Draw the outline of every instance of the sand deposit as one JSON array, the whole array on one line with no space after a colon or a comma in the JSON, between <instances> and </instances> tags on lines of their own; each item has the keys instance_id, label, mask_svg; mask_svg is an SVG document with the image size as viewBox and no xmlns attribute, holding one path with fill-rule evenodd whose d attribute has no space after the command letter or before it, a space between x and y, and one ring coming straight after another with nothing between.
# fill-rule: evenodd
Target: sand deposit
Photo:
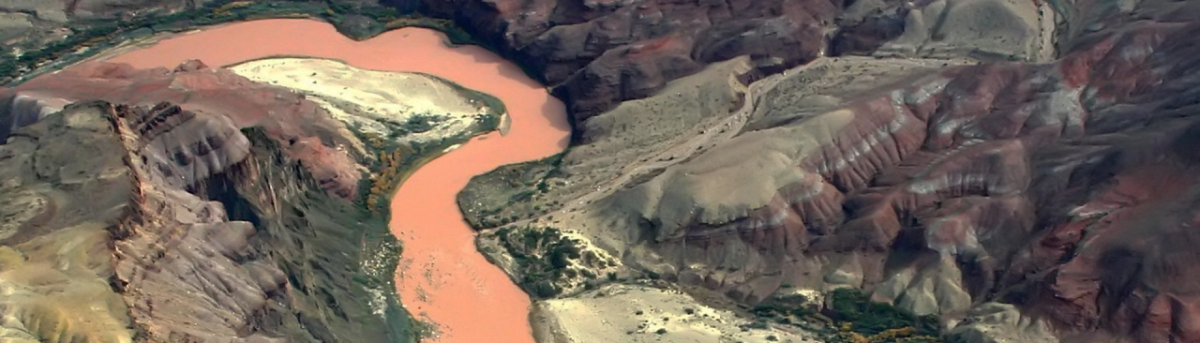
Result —
<instances>
[{"instance_id":1,"label":"sand deposit","mask_svg":"<svg viewBox=\"0 0 1200 343\"><path fill-rule=\"evenodd\" d=\"M426 140L448 137L467 130L479 114L504 111L500 108L489 108L482 94L470 91L432 75L416 73L370 70L354 67L339 61L325 59L285 57L256 60L231 66L232 71L253 80L289 88L307 95L337 118L362 133L394 138Z\"/></svg>"},{"instance_id":2,"label":"sand deposit","mask_svg":"<svg viewBox=\"0 0 1200 343\"><path fill-rule=\"evenodd\" d=\"M537 304L533 316L535 331L542 343L573 342L750 342L818 342L811 334L777 327L764 323L756 323L731 311L702 305L689 295L676 289L634 284L612 284L571 298L548 300Z\"/></svg>"}]
</instances>

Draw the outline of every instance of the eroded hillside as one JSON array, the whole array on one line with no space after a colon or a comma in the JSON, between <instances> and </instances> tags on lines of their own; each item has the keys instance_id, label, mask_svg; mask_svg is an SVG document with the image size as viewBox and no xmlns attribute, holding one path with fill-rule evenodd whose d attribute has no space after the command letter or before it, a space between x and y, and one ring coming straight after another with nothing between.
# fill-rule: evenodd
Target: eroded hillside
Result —
<instances>
[{"instance_id":1,"label":"eroded hillside","mask_svg":"<svg viewBox=\"0 0 1200 343\"><path fill-rule=\"evenodd\" d=\"M393 277L401 247L386 228L386 202L373 199L389 194L421 157L479 133L497 129L504 108L489 109L491 98L432 77L405 74L418 85L453 91L410 103L436 111L457 106L466 113L441 123L429 123L428 134L414 138L409 131L381 135L350 131L347 123L369 123L387 128L406 127L384 119L388 113L337 107L288 88L255 82L226 69L210 68L193 59L176 68L137 70L123 64L87 64L35 79L16 88L0 91L4 168L0 200L7 204L0 239L5 288L15 292L5 302L4 338L21 341L108 342L248 341L252 342L409 342L423 329L397 304ZM363 93L355 83L338 88Z\"/></svg>"},{"instance_id":2,"label":"eroded hillside","mask_svg":"<svg viewBox=\"0 0 1200 343\"><path fill-rule=\"evenodd\" d=\"M632 279L659 278L716 291L743 304L775 303L797 291L815 297L843 288L862 289L875 299L914 313L940 315L948 339L978 342L1098 341L1188 342L1200 339L1192 324L1195 289L1190 227L1194 218L1196 109L1193 105L1199 1L1028 2L856 1L837 16L842 29L821 37L843 52L877 57L811 56L812 62L793 68L788 56L762 53L711 64L683 78L663 77L652 93L607 108L579 100L570 83L581 79L631 82L648 73L612 73L639 77L589 77L605 57L596 58L559 87L575 109L576 144L561 156L536 163L505 167L476 179L459 200L470 221L480 228L501 227L481 234L480 247L538 296L572 298L587 288ZM625 10L654 10L660 3L586 5L606 9L576 25L599 30ZM546 232L552 227L573 250L546 243L538 250L519 243L525 232ZM543 43L572 44L547 33L518 49L518 56ZM611 51L603 55L632 65L646 55ZM515 7L499 11L498 20L531 24L530 15L519 21ZM546 306L543 315L573 322L574 312ZM587 337L607 328L576 326L572 329ZM734 42L769 31L751 27ZM785 9L790 1L755 3ZM565 5L546 15L567 17ZM562 25L545 32L569 32Z\"/></svg>"},{"instance_id":3,"label":"eroded hillside","mask_svg":"<svg viewBox=\"0 0 1200 343\"><path fill-rule=\"evenodd\" d=\"M426 0L391 4L454 20L541 79L569 104L575 132L571 150L551 159L503 168L475 180L459 199L469 222L485 231L478 245L533 295L549 299L534 309L549 341L628 335L657 340L745 337L808 338L791 325L746 325L750 305L782 306L798 296L825 308L837 289L861 289L873 298L917 314L939 315L947 339L972 342L1197 341L1194 254L1196 139L1195 64L1200 1L1018 0L513 1ZM156 152L168 168L146 171L176 193L205 200L209 190L169 176L220 179L256 157L254 134L243 143L234 128L260 123L285 160L299 161L323 189L354 199L364 162L313 141L315 135L354 147L353 134L327 116L305 117L320 105L236 82L230 73L196 79L177 72L166 78L103 66L62 84L35 87L7 98L3 137L77 100L150 95L137 101L190 103L200 108L185 124L189 131L233 139L206 159ZM128 332L104 329L125 324L118 293L103 289L104 267L45 271L73 286L61 299L38 299L37 282L14 277L23 291L22 306L86 299L97 303L89 334L122 339ZM36 32L34 44L64 36L63 22L114 11L92 3L60 14L60 6L18 1L20 11L0 16L0 34ZM20 235L26 224L4 226L5 266L49 270L43 242ZM642 310L675 319L676 323L600 319L580 305L618 313ZM54 201L22 188L12 203L41 209ZM104 230L83 225L88 247L104 250ZM232 122L204 115L205 109L258 113ZM14 223L44 221L43 211L24 211L10 215ZM302 262L276 263L285 274L311 272ZM128 7L175 10L196 5L167 2ZM194 332L194 328L172 326L187 320L160 325L156 332ZM228 98L230 93L260 95L244 102L204 101ZM259 303L253 294L239 297L229 308ZM273 189L258 189L252 203L265 204ZM81 84L96 85L88 90L46 94L47 89L71 89ZM203 90L184 96L173 91L180 86ZM83 263L119 265L88 256ZM327 300L312 306L337 313ZM41 333L41 326L6 332ZM196 140L194 134L179 134L174 141ZM224 219L253 222L241 213ZM256 233L246 241L270 241ZM240 319L238 310L218 314Z\"/></svg>"},{"instance_id":4,"label":"eroded hillside","mask_svg":"<svg viewBox=\"0 0 1200 343\"><path fill-rule=\"evenodd\" d=\"M4 322L5 341L28 342L234 341L261 342L287 341L348 342L400 340L411 330L408 318L386 294L391 281L388 266L359 266L360 261L383 261L397 246L384 229L383 221L325 193L309 173L282 153L261 131L240 131L223 117L186 111L166 102L155 106L115 106L104 101L73 104L43 120L12 132L0 150L5 160L3 198L14 215L5 216L3 284L12 293L4 298L4 315L19 319ZM211 170L203 179L179 185L174 169Z\"/></svg>"}]
</instances>

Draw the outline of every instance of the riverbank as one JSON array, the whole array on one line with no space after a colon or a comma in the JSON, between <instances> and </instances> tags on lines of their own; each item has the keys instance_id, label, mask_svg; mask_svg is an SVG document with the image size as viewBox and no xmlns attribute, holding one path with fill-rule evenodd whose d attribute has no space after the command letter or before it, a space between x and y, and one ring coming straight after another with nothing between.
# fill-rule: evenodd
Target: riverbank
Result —
<instances>
[{"instance_id":1,"label":"riverbank","mask_svg":"<svg viewBox=\"0 0 1200 343\"><path fill-rule=\"evenodd\" d=\"M559 152L567 146L569 130L563 105L515 65L479 46L447 46L447 36L434 31L409 28L387 32L365 41L349 40L326 24L310 20L262 20L222 26L165 39L152 46L131 51L108 61L129 63L137 67L170 66L186 59L198 59L210 65L227 65L268 56L292 55L340 60L362 69L427 73L453 82L465 88L494 96L503 103L511 120L507 135L489 131L429 162L403 179L390 207L392 233L404 242L400 271L396 281L402 304L417 317L438 325L440 342L469 342L494 341L499 337L508 342L533 342L528 319L529 297L509 280L508 276L487 261L475 250L475 232L465 223L454 200L457 192L474 176L503 165L543 158ZM201 46L222 46L220 51L195 49Z\"/></svg>"},{"instance_id":2,"label":"riverbank","mask_svg":"<svg viewBox=\"0 0 1200 343\"><path fill-rule=\"evenodd\" d=\"M196 9L167 14L149 14L128 19L97 19L74 22L67 26L71 33L53 43L36 47L24 47L16 46L0 50L0 85L14 86L39 75L92 59L98 54L139 48L181 34L252 20L293 18L319 20L333 25L338 32L355 41L366 40L388 31L408 27L426 28L444 32L452 44L461 45L478 43L466 32L448 20L425 17L416 13L405 13L390 7L375 5L347 4L335 1L306 2L292 1L276 1L258 2L227 0L208 1Z\"/></svg>"},{"instance_id":3,"label":"riverbank","mask_svg":"<svg viewBox=\"0 0 1200 343\"><path fill-rule=\"evenodd\" d=\"M273 56L239 63L223 67L254 81L290 89L317 103L336 119L346 124L347 129L362 143L351 147L369 167L359 186L359 203L374 212L386 213L388 200L405 178L428 159L433 158L479 134L503 129L501 124L508 118L503 102L487 94L469 89L431 74L381 71L356 68L341 60L287 56Z\"/></svg>"}]
</instances>

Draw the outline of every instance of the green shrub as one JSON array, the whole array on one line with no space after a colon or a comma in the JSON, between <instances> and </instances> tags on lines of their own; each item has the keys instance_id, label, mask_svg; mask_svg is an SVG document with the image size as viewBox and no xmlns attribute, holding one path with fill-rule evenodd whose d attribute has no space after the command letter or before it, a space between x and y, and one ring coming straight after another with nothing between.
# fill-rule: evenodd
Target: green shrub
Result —
<instances>
[{"instance_id":1,"label":"green shrub","mask_svg":"<svg viewBox=\"0 0 1200 343\"><path fill-rule=\"evenodd\" d=\"M939 319L933 315L919 316L888 304L871 301L870 296L854 289L836 289L829 294L829 306L819 314L813 309L822 307L821 303L801 296L791 295L779 296L755 306L750 311L761 320L770 319L780 324L797 326L807 331L818 333L825 342L840 343L868 342L873 343L940 343L940 332Z\"/></svg>"},{"instance_id":2,"label":"green shrub","mask_svg":"<svg viewBox=\"0 0 1200 343\"><path fill-rule=\"evenodd\" d=\"M843 288L833 291L831 308L833 320L853 323L853 331L866 335L875 335L887 330L908 327L915 328L918 335L938 335L938 320L936 316L919 316L888 304L871 301L869 295L854 289Z\"/></svg>"},{"instance_id":3,"label":"green shrub","mask_svg":"<svg viewBox=\"0 0 1200 343\"><path fill-rule=\"evenodd\" d=\"M7 52L3 52L5 53L0 53L0 79L4 79L10 77L15 77L16 72L18 71L18 67L16 59L12 55Z\"/></svg>"},{"instance_id":4,"label":"green shrub","mask_svg":"<svg viewBox=\"0 0 1200 343\"><path fill-rule=\"evenodd\" d=\"M580 274L595 279L595 274L587 270L570 270L571 260L581 259L581 252L575 241L564 237L557 228L536 229L528 226L518 232L510 226L496 230L496 237L517 264L522 276L518 284L529 293L541 298L557 296L562 290L554 286L556 282L576 277Z\"/></svg>"}]
</instances>

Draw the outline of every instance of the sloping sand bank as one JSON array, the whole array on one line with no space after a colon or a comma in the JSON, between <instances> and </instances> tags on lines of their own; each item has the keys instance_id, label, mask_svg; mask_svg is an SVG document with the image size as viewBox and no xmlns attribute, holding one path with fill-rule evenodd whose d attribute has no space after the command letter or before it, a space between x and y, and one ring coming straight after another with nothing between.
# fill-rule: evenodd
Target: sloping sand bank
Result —
<instances>
[{"instance_id":1,"label":"sloping sand bank","mask_svg":"<svg viewBox=\"0 0 1200 343\"><path fill-rule=\"evenodd\" d=\"M234 72L255 81L286 87L307 95L309 99L322 104L332 115L364 133L369 133L384 137L399 137L424 140L448 137L466 130L478 115L503 112L504 108L490 108L489 103L500 101L486 95L468 90L435 76L421 73L395 72L361 69L336 60L313 58L284 57L255 60L229 67Z\"/></svg>"}]
</instances>

